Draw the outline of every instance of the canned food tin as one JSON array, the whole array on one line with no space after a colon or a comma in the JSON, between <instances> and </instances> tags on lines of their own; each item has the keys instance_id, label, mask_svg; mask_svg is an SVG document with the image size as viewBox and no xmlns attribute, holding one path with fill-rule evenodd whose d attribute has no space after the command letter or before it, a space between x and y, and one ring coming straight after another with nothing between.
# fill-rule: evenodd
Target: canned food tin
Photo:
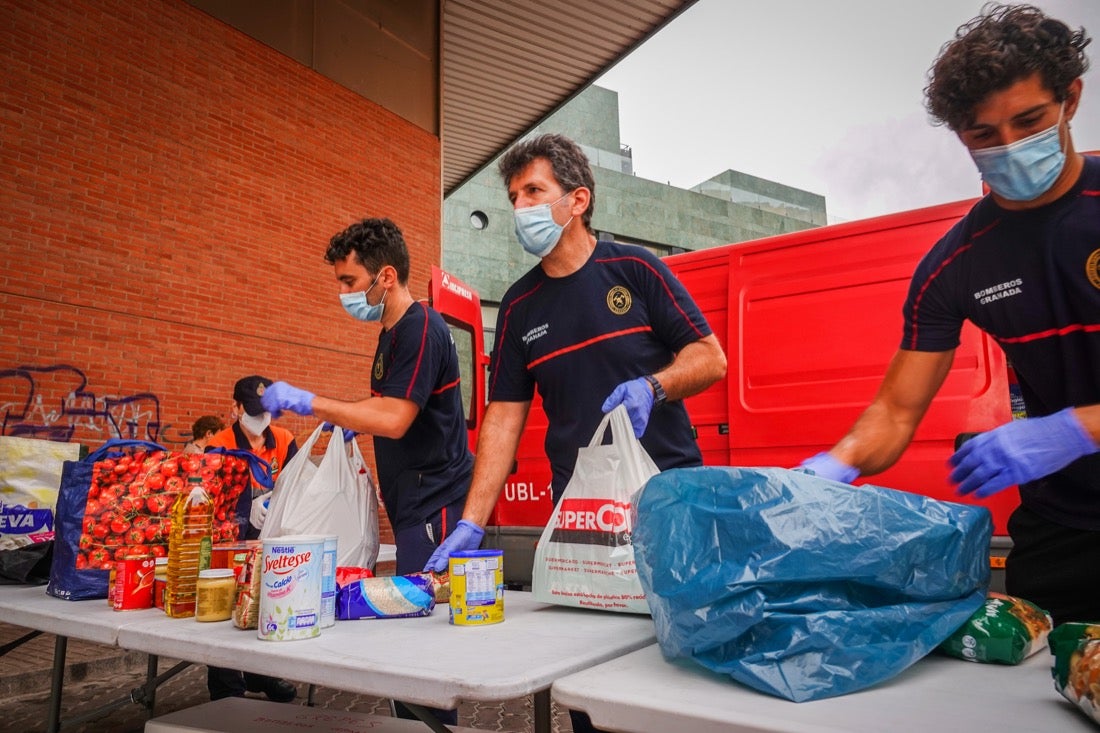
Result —
<instances>
[{"instance_id":1,"label":"canned food tin","mask_svg":"<svg viewBox=\"0 0 1100 733\"><path fill-rule=\"evenodd\" d=\"M155 560L152 554L127 556L115 564L115 581L112 599L112 607L117 611L149 608L153 607L153 590L155 566Z\"/></svg>"},{"instance_id":2,"label":"canned food tin","mask_svg":"<svg viewBox=\"0 0 1100 733\"><path fill-rule=\"evenodd\" d=\"M322 571L324 537L319 535L296 535L263 540L259 610L258 637L263 640L294 640L314 637L320 635Z\"/></svg>"},{"instance_id":3,"label":"canned food tin","mask_svg":"<svg viewBox=\"0 0 1100 733\"><path fill-rule=\"evenodd\" d=\"M455 625L482 625L503 622L504 615L503 552L499 550L475 550L452 553L449 562L450 588L450 624Z\"/></svg>"}]
</instances>

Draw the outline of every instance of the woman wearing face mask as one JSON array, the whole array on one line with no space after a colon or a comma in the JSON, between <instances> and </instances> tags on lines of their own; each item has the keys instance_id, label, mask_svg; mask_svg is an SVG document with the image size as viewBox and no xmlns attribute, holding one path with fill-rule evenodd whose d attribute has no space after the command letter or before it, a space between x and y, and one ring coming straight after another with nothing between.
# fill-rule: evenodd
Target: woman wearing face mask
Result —
<instances>
[{"instance_id":1,"label":"woman wearing face mask","mask_svg":"<svg viewBox=\"0 0 1100 733\"><path fill-rule=\"evenodd\" d=\"M210 437L206 447L208 451L214 448L221 448L248 451L269 463L273 482L280 471L297 452L298 448L292 432L270 424L272 417L262 406L261 397L272 381L262 376L252 375L239 379L234 386L233 424ZM263 692L268 699L277 702L292 702L298 693L295 685L283 679L226 668L208 667L208 690L212 700L233 696L243 696L245 692ZM257 539L268 509L267 502L271 493L254 482L251 491L242 493L237 506L237 516L241 539Z\"/></svg>"}]
</instances>

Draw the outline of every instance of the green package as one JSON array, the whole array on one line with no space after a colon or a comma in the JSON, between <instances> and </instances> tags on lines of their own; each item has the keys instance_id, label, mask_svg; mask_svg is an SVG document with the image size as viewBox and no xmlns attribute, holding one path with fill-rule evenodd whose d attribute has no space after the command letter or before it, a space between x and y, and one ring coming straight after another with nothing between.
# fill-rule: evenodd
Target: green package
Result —
<instances>
[{"instance_id":1,"label":"green package","mask_svg":"<svg viewBox=\"0 0 1100 733\"><path fill-rule=\"evenodd\" d=\"M1066 699L1074 703L1092 720L1100 723L1100 624L1064 623L1049 634L1049 646L1055 660L1052 670L1055 687Z\"/></svg>"},{"instance_id":2,"label":"green package","mask_svg":"<svg viewBox=\"0 0 1100 733\"><path fill-rule=\"evenodd\" d=\"M969 661L1015 665L1037 651L1045 644L1052 625L1050 615L1029 601L1019 598L991 592L983 605L958 629L938 647L945 654Z\"/></svg>"}]
</instances>

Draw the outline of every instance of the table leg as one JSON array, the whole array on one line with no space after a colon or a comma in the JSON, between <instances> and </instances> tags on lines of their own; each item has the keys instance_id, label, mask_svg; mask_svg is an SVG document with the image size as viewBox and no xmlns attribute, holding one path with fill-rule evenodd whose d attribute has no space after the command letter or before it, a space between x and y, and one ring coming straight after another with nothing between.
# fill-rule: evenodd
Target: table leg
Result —
<instances>
[{"instance_id":1,"label":"table leg","mask_svg":"<svg viewBox=\"0 0 1100 733\"><path fill-rule=\"evenodd\" d=\"M51 682L50 702L48 708L48 717L46 729L47 733L57 733L60 729L60 712L65 666L65 659L67 651L67 637L58 635L55 640L55 644Z\"/></svg>"},{"instance_id":2,"label":"table leg","mask_svg":"<svg viewBox=\"0 0 1100 733\"><path fill-rule=\"evenodd\" d=\"M533 715L534 729L535 733L551 733L551 693L549 689L544 689L534 693L533 698Z\"/></svg>"},{"instance_id":3,"label":"table leg","mask_svg":"<svg viewBox=\"0 0 1100 733\"><path fill-rule=\"evenodd\" d=\"M420 705L415 704L402 700L402 704L422 722L426 724L430 729L436 733L451 733L451 729L448 728L435 717L430 710Z\"/></svg>"},{"instance_id":4,"label":"table leg","mask_svg":"<svg viewBox=\"0 0 1100 733\"><path fill-rule=\"evenodd\" d=\"M154 713L157 682L156 682L159 656L152 654L148 654L147 657L146 687L147 691L145 707L146 709L146 720L151 719Z\"/></svg>"}]
</instances>

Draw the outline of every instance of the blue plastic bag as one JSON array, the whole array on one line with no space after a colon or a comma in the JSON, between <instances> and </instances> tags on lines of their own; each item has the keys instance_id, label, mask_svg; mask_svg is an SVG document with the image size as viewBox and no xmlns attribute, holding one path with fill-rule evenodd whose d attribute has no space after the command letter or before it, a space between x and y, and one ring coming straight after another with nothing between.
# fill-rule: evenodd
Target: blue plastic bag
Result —
<instances>
[{"instance_id":1,"label":"blue plastic bag","mask_svg":"<svg viewBox=\"0 0 1100 733\"><path fill-rule=\"evenodd\" d=\"M801 472L775 468L702 467L664 471L647 482L637 498L633 540L639 573L666 659L685 658L763 692L800 702L850 693L891 678L936 648L983 603L989 579L990 514L986 508L938 501L910 493L866 485L857 488Z\"/></svg>"}]
</instances>

